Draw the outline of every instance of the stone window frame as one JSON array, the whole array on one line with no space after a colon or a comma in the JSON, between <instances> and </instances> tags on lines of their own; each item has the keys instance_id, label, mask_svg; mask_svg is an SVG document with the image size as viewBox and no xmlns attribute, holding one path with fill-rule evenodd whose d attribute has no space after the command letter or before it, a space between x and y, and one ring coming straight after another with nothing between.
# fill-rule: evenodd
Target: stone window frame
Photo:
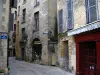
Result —
<instances>
[{"instance_id":1,"label":"stone window frame","mask_svg":"<svg viewBox=\"0 0 100 75\"><path fill-rule=\"evenodd\" d=\"M85 4L86 12L86 20L87 24L95 21L99 19L99 15L98 6L98 0L96 0L96 1L95 5L91 5L90 2L91 1L93 0L85 0ZM91 9L95 7L96 9L95 8L96 15L95 13L96 17L96 20L92 21L92 17L91 19L92 15L91 17L92 12L91 14Z\"/></svg>"}]
</instances>

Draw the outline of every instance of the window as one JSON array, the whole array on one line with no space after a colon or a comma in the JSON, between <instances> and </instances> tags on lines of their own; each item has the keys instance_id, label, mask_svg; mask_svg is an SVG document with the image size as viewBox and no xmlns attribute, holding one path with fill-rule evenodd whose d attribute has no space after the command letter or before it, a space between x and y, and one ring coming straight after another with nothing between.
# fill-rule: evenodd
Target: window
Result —
<instances>
[{"instance_id":1,"label":"window","mask_svg":"<svg viewBox=\"0 0 100 75\"><path fill-rule=\"evenodd\" d=\"M23 15L22 20L23 18L22 22L23 24L26 20L26 9L23 9Z\"/></svg>"},{"instance_id":2,"label":"window","mask_svg":"<svg viewBox=\"0 0 100 75\"><path fill-rule=\"evenodd\" d=\"M41 0L35 0L35 7L39 5L40 1Z\"/></svg>"},{"instance_id":3,"label":"window","mask_svg":"<svg viewBox=\"0 0 100 75\"><path fill-rule=\"evenodd\" d=\"M17 7L17 0L10 0L10 7L18 8Z\"/></svg>"},{"instance_id":4,"label":"window","mask_svg":"<svg viewBox=\"0 0 100 75\"><path fill-rule=\"evenodd\" d=\"M18 6L18 17L20 14L20 6Z\"/></svg>"},{"instance_id":5,"label":"window","mask_svg":"<svg viewBox=\"0 0 100 75\"><path fill-rule=\"evenodd\" d=\"M27 3L26 2L26 0L23 0L23 4Z\"/></svg>"},{"instance_id":6,"label":"window","mask_svg":"<svg viewBox=\"0 0 100 75\"><path fill-rule=\"evenodd\" d=\"M4 5L5 3L6 5L6 0L2 0Z\"/></svg>"},{"instance_id":7,"label":"window","mask_svg":"<svg viewBox=\"0 0 100 75\"><path fill-rule=\"evenodd\" d=\"M6 12L6 8L3 8L3 13L5 13Z\"/></svg>"},{"instance_id":8,"label":"window","mask_svg":"<svg viewBox=\"0 0 100 75\"><path fill-rule=\"evenodd\" d=\"M34 15L35 22L35 26L36 30L39 30L39 12L36 12Z\"/></svg>"},{"instance_id":9,"label":"window","mask_svg":"<svg viewBox=\"0 0 100 75\"><path fill-rule=\"evenodd\" d=\"M73 29L73 4L72 0L68 0L67 6L68 8L68 30Z\"/></svg>"},{"instance_id":10,"label":"window","mask_svg":"<svg viewBox=\"0 0 100 75\"><path fill-rule=\"evenodd\" d=\"M25 28L22 28L22 36L25 32Z\"/></svg>"},{"instance_id":11,"label":"window","mask_svg":"<svg viewBox=\"0 0 100 75\"><path fill-rule=\"evenodd\" d=\"M15 21L17 18L17 11L15 11Z\"/></svg>"},{"instance_id":12,"label":"window","mask_svg":"<svg viewBox=\"0 0 100 75\"><path fill-rule=\"evenodd\" d=\"M5 21L5 17L3 15L2 17L2 21Z\"/></svg>"},{"instance_id":13,"label":"window","mask_svg":"<svg viewBox=\"0 0 100 75\"><path fill-rule=\"evenodd\" d=\"M86 15L87 23L89 23L97 20L98 19L97 14L97 0L85 0L86 11Z\"/></svg>"},{"instance_id":14,"label":"window","mask_svg":"<svg viewBox=\"0 0 100 75\"><path fill-rule=\"evenodd\" d=\"M63 32L63 10L62 8L59 12L59 33Z\"/></svg>"},{"instance_id":15,"label":"window","mask_svg":"<svg viewBox=\"0 0 100 75\"><path fill-rule=\"evenodd\" d=\"M14 24L14 31L16 31L16 24Z\"/></svg>"}]
</instances>

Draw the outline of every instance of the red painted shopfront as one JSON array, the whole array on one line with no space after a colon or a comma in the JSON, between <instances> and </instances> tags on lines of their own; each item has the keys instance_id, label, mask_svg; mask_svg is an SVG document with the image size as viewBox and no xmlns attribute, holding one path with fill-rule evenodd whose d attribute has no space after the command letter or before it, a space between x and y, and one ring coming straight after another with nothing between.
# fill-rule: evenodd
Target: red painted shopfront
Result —
<instances>
[{"instance_id":1,"label":"red painted shopfront","mask_svg":"<svg viewBox=\"0 0 100 75\"><path fill-rule=\"evenodd\" d=\"M76 75L100 75L100 31L98 30L94 31L92 31L84 33L77 35L75 35L76 49Z\"/></svg>"}]
</instances>

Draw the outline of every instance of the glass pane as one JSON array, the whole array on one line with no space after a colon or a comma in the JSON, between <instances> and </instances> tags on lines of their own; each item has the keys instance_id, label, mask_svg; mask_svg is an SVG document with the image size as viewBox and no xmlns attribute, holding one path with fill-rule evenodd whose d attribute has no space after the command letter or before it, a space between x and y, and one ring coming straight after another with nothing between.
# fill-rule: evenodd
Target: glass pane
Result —
<instances>
[{"instance_id":1,"label":"glass pane","mask_svg":"<svg viewBox=\"0 0 100 75\"><path fill-rule=\"evenodd\" d=\"M69 19L68 21L68 25L72 25L72 19Z\"/></svg>"},{"instance_id":2,"label":"glass pane","mask_svg":"<svg viewBox=\"0 0 100 75\"><path fill-rule=\"evenodd\" d=\"M85 0L85 5L87 9L88 7L88 0Z\"/></svg>"},{"instance_id":3,"label":"glass pane","mask_svg":"<svg viewBox=\"0 0 100 75\"><path fill-rule=\"evenodd\" d=\"M88 68L88 63L84 63L84 68Z\"/></svg>"},{"instance_id":4,"label":"glass pane","mask_svg":"<svg viewBox=\"0 0 100 75\"><path fill-rule=\"evenodd\" d=\"M68 19L72 19L72 14L73 14L71 9L70 11L69 9L68 14Z\"/></svg>"},{"instance_id":5,"label":"glass pane","mask_svg":"<svg viewBox=\"0 0 100 75\"><path fill-rule=\"evenodd\" d=\"M71 1L73 0L69 0L68 3L68 10L71 9L72 9L72 2Z\"/></svg>"},{"instance_id":6,"label":"glass pane","mask_svg":"<svg viewBox=\"0 0 100 75\"><path fill-rule=\"evenodd\" d=\"M96 0L89 0L89 5L90 7L96 5Z\"/></svg>"},{"instance_id":7,"label":"glass pane","mask_svg":"<svg viewBox=\"0 0 100 75\"><path fill-rule=\"evenodd\" d=\"M90 9L90 21L92 22L97 20L97 17L96 6L92 7Z\"/></svg>"}]
</instances>

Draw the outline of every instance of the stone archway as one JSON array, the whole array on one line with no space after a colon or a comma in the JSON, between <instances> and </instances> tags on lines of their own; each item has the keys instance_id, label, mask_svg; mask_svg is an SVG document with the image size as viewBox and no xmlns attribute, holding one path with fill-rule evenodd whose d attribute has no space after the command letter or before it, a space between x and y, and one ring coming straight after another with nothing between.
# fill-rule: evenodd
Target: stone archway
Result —
<instances>
[{"instance_id":1,"label":"stone archway","mask_svg":"<svg viewBox=\"0 0 100 75\"><path fill-rule=\"evenodd\" d=\"M32 43L32 61L39 60L41 60L42 50L42 46L41 41L37 38L35 38Z\"/></svg>"}]
</instances>

